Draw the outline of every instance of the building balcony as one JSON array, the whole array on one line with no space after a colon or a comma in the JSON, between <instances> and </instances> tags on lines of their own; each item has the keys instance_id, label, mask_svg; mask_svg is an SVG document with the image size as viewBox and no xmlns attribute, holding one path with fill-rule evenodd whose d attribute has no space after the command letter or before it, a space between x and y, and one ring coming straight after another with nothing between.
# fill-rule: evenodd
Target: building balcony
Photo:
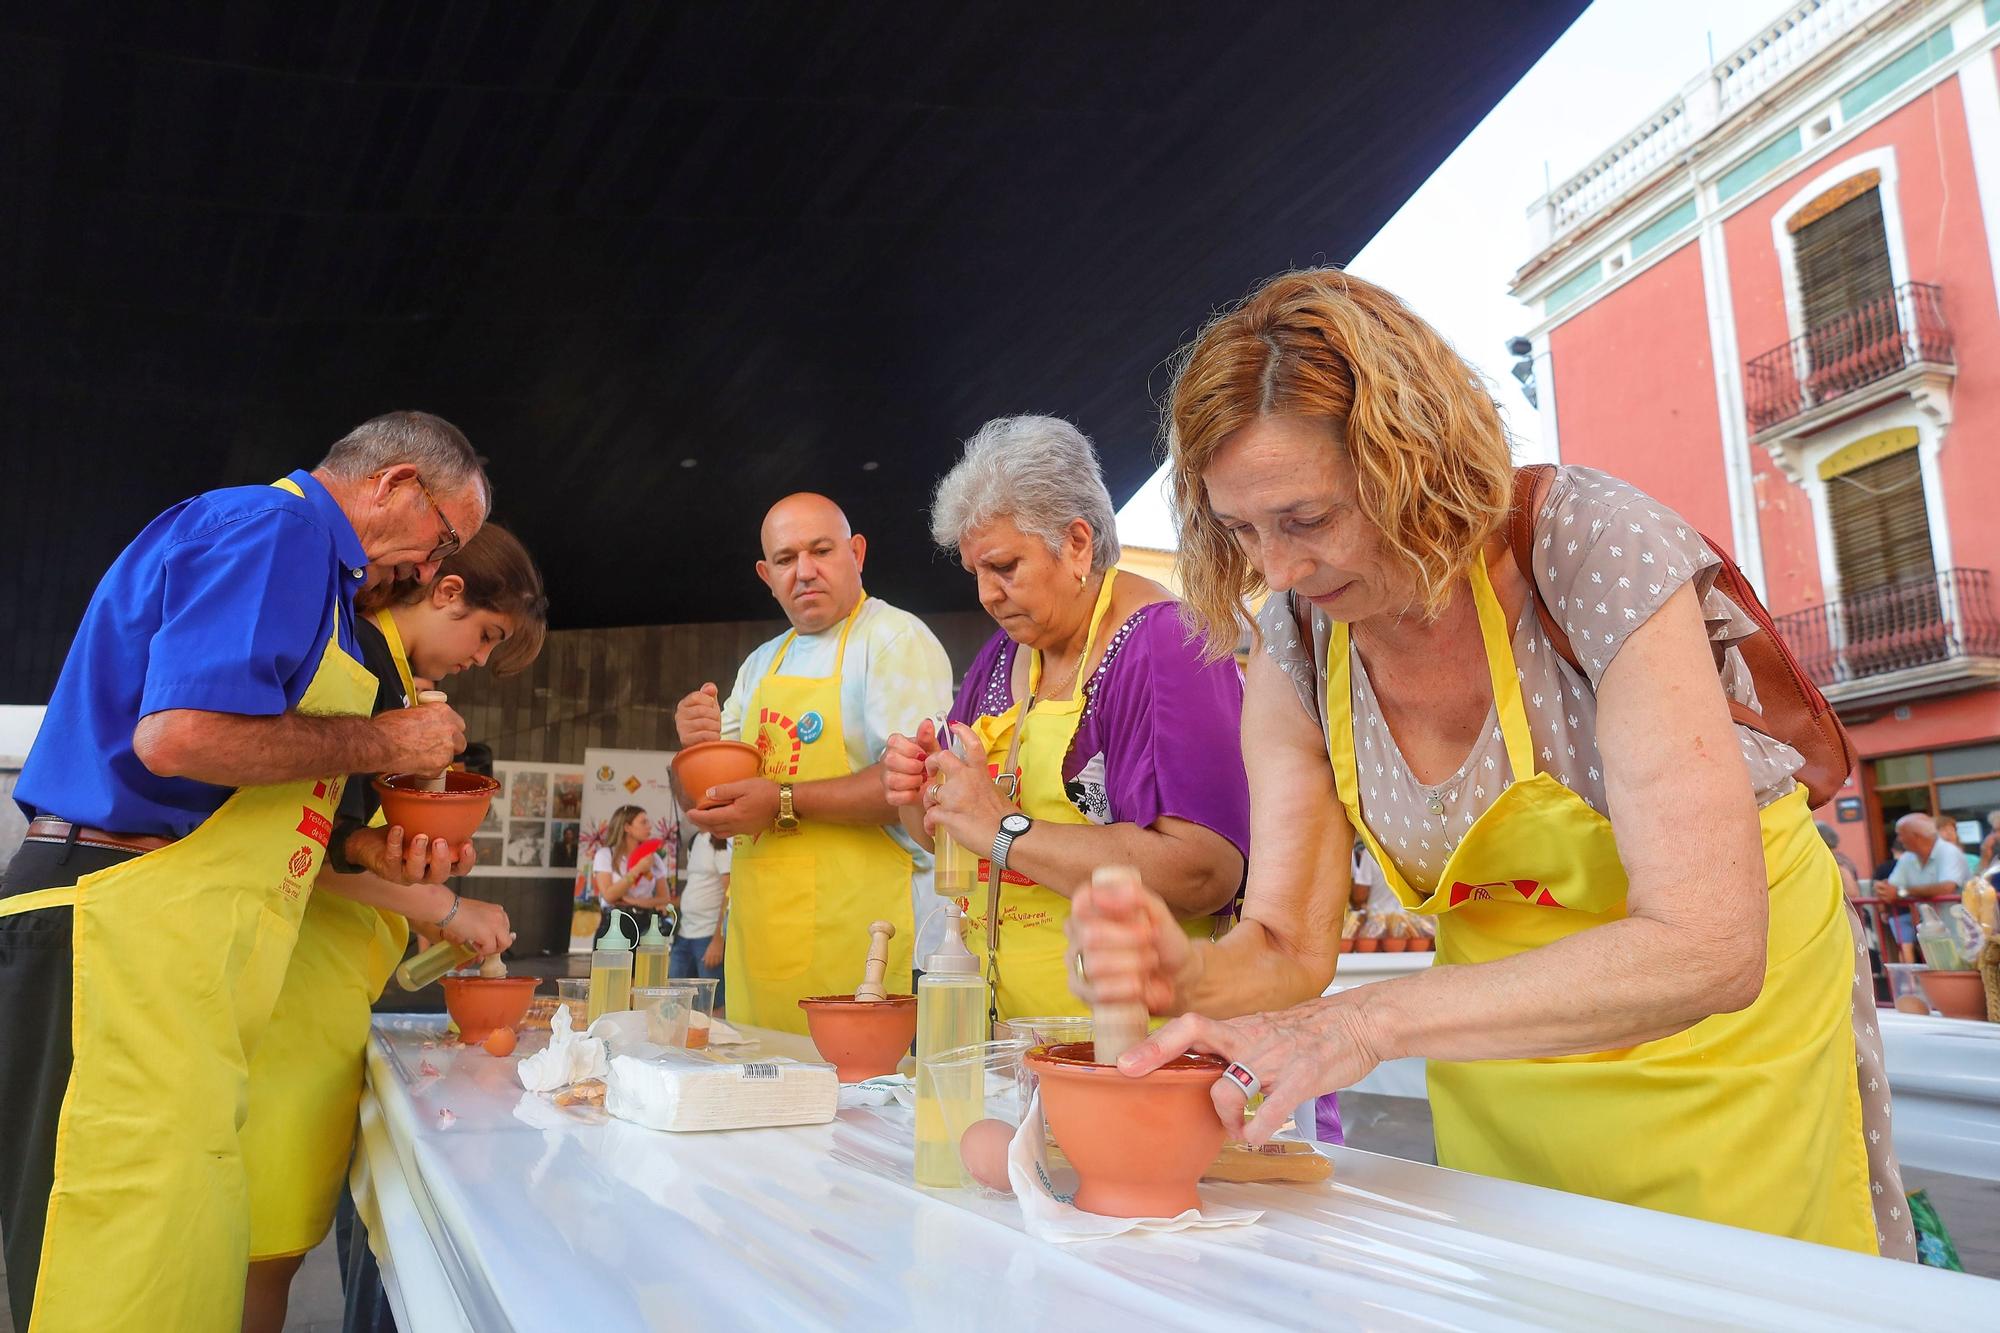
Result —
<instances>
[{"instance_id":1,"label":"building balcony","mask_svg":"<svg viewBox=\"0 0 2000 1333\"><path fill-rule=\"evenodd\" d=\"M1941 288L1933 284L1905 283L1883 296L1848 311L1744 363L1744 389L1747 423L1755 441L1765 445L1778 437L1805 435L1820 426L1901 394L1919 394L1955 376L1955 343L1944 317Z\"/></svg>"},{"instance_id":2,"label":"building balcony","mask_svg":"<svg viewBox=\"0 0 2000 1333\"><path fill-rule=\"evenodd\" d=\"M1971 684L2000 681L2000 618L1993 609L1990 572L1983 569L1951 569L1918 579L1908 580L1773 618L1807 674L1835 705L1876 705L1955 690Z\"/></svg>"}]
</instances>

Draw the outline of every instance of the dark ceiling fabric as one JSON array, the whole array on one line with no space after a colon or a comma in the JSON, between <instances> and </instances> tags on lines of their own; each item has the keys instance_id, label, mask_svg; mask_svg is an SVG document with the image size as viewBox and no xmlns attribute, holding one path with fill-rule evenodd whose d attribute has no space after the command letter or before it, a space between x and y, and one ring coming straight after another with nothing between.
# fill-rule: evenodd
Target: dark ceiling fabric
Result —
<instances>
[{"instance_id":1,"label":"dark ceiling fabric","mask_svg":"<svg viewBox=\"0 0 2000 1333\"><path fill-rule=\"evenodd\" d=\"M1165 360L1209 311L1284 266L1350 258L1583 7L1429 0L1259 0L1255 3L597 3L95 4L8 6L0 31L0 373L9 430L0 490L0 701L42 700L94 583L120 546L170 501L215 485L267 480L312 461L346 428L380 411L414 406L452 418L492 460L499 508L545 566L558 627L763 617L771 608L751 569L762 508L793 488L830 492L870 538L870 589L917 611L968 607L970 582L930 547L924 515L930 489L960 441L991 415L1039 410L1072 418L1098 441L1119 500L1150 472ZM1496 200L1490 226L1518 226L1518 200Z\"/></svg>"}]
</instances>

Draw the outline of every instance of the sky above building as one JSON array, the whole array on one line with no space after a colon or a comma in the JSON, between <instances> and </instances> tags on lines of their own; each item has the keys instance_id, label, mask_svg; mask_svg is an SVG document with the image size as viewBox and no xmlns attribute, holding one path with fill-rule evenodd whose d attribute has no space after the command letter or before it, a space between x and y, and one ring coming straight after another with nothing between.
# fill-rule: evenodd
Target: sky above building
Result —
<instances>
[{"instance_id":1,"label":"sky above building","mask_svg":"<svg viewBox=\"0 0 2000 1333\"><path fill-rule=\"evenodd\" d=\"M1597 0L1473 131L1349 265L1350 271L1393 290L1442 332L1489 380L1523 462L1549 460L1537 415L1512 375L1505 343L1540 322L1539 314L1508 295L1509 279L1530 254L1526 210L1545 189L1585 166L1714 62L1742 45L1790 8L1736 0ZM1119 511L1120 540L1131 545L1170 548L1177 543L1158 474Z\"/></svg>"}]
</instances>

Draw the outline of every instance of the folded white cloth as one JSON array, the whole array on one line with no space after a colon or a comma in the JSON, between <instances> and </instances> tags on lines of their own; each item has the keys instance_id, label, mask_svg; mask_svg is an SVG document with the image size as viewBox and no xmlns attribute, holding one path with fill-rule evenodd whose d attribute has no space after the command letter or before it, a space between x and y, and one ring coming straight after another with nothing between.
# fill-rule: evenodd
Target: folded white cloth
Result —
<instances>
[{"instance_id":1,"label":"folded white cloth","mask_svg":"<svg viewBox=\"0 0 2000 1333\"><path fill-rule=\"evenodd\" d=\"M644 1059L622 1053L611 1060L605 1106L613 1116L658 1130L695 1131L826 1123L836 1116L841 1088L832 1066L779 1059L750 1063L728 1063L676 1048L661 1048Z\"/></svg>"},{"instance_id":2,"label":"folded white cloth","mask_svg":"<svg viewBox=\"0 0 2000 1333\"><path fill-rule=\"evenodd\" d=\"M1136 1231L1167 1232L1189 1229L1206 1229L1253 1223L1263 1216L1263 1211L1212 1206L1188 1210L1173 1218L1114 1218L1085 1212L1075 1207L1070 1198L1056 1193L1047 1161L1047 1138L1038 1092L1011 1142L1008 1155L1008 1172L1028 1234L1044 1241L1064 1243L1109 1237Z\"/></svg>"},{"instance_id":3,"label":"folded white cloth","mask_svg":"<svg viewBox=\"0 0 2000 1333\"><path fill-rule=\"evenodd\" d=\"M760 1043L757 1038L747 1036L721 1019L713 1017L710 1021L709 1045L711 1049L721 1047L732 1047L753 1048Z\"/></svg>"},{"instance_id":4,"label":"folded white cloth","mask_svg":"<svg viewBox=\"0 0 2000 1333\"><path fill-rule=\"evenodd\" d=\"M532 1092L551 1092L585 1079L603 1077L607 1069L607 1050L605 1041L598 1037L579 1035L573 1031L568 1006L557 1007L553 1017L548 1048L519 1060L517 1070L522 1086Z\"/></svg>"}]
</instances>

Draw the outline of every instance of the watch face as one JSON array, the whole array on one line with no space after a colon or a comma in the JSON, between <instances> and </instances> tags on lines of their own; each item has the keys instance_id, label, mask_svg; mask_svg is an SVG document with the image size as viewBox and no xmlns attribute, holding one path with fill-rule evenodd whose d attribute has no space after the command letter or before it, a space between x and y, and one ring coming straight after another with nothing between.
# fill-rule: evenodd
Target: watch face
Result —
<instances>
[{"instance_id":1,"label":"watch face","mask_svg":"<svg viewBox=\"0 0 2000 1333\"><path fill-rule=\"evenodd\" d=\"M1001 822L1001 829L1016 836L1026 833L1033 823L1027 816L1017 813L1006 815Z\"/></svg>"}]
</instances>

